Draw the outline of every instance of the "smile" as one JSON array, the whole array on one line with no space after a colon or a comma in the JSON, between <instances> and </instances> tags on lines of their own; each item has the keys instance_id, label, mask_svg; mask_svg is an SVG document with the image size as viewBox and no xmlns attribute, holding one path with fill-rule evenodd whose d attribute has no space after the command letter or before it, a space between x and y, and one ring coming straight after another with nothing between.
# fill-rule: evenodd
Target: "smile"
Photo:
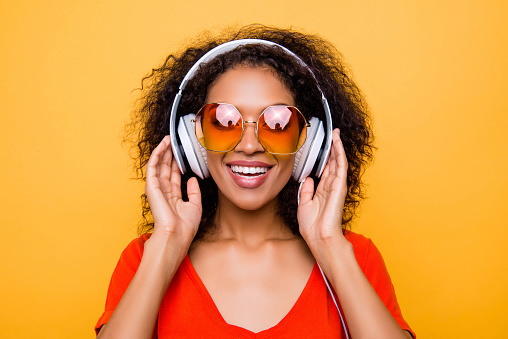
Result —
<instances>
[{"instance_id":1,"label":"smile","mask_svg":"<svg viewBox=\"0 0 508 339\"><path fill-rule=\"evenodd\" d=\"M253 167L245 166L234 165L230 166L232 172L236 174L244 177L248 177L257 176L267 172L270 169L267 167Z\"/></svg>"},{"instance_id":2,"label":"smile","mask_svg":"<svg viewBox=\"0 0 508 339\"><path fill-rule=\"evenodd\" d=\"M247 161L237 160L226 164L229 173L234 182L240 187L245 188L251 188L249 189L260 187L264 183L272 169L273 165L264 162L254 161Z\"/></svg>"}]
</instances>

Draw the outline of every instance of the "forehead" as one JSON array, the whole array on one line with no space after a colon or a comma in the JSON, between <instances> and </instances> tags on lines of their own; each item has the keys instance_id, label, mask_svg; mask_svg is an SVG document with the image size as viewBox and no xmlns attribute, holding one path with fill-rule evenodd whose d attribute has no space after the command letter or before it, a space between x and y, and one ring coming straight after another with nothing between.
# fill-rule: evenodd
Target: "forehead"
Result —
<instances>
[{"instance_id":1,"label":"forehead","mask_svg":"<svg viewBox=\"0 0 508 339\"><path fill-rule=\"evenodd\" d=\"M238 66L223 73L213 82L208 91L206 99L206 103L216 102L229 103L234 105L241 110L244 108L247 110L254 109L263 109L269 106L278 104L293 105L295 101L291 92L277 76L271 68L264 67Z\"/></svg>"}]
</instances>

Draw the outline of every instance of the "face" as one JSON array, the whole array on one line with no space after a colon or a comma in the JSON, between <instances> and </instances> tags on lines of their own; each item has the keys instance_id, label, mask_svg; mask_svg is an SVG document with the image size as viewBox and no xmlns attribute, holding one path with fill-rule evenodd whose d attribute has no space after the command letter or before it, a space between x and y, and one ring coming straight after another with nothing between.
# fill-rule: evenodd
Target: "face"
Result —
<instances>
[{"instance_id":1,"label":"face","mask_svg":"<svg viewBox=\"0 0 508 339\"><path fill-rule=\"evenodd\" d=\"M257 139L256 134L256 124L248 123L244 125L243 138L231 152L217 152L207 151L207 160L210 173L219 188L219 199L226 199L241 209L250 210L256 210L270 203L276 202L278 194L291 177L294 161L294 155L274 155L267 153ZM210 88L207 95L206 103L228 103L234 105L240 112L244 121L256 121L266 107L274 105L285 105L294 106L294 99L291 93L269 68L259 67L239 66L222 73Z\"/></svg>"}]
</instances>

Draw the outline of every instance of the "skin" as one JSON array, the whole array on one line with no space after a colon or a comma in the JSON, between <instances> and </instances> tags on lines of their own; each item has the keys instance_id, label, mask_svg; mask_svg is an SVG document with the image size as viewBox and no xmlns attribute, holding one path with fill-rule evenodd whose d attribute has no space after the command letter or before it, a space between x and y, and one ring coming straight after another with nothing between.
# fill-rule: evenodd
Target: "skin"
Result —
<instances>
[{"instance_id":1,"label":"skin","mask_svg":"<svg viewBox=\"0 0 508 339\"><path fill-rule=\"evenodd\" d=\"M356 262L352 246L343 236L340 225L347 188L346 184L347 162L338 129L334 130L332 152L315 194L312 179L308 178L302 187L298 218L302 238L294 237L275 212L278 201L277 195L290 178L295 156L277 156L266 153L256 138L254 124L247 124L243 138L233 151L225 153L208 152L207 156L210 172L219 189L218 211L216 215L218 231L199 241L192 242L199 224L201 212L201 197L196 179L190 179L187 184L189 202L182 201L179 170L172 156L169 137L165 137L154 151L147 165L146 192L155 222L153 234L145 243L144 252L139 268L107 325L103 326L99 338L151 338L159 307L165 292L181 262L188 252L193 265L226 322L257 332L274 326L287 314L300 295L310 275L315 261L319 263L339 297L352 338L410 338L409 334L401 329L379 298ZM207 94L207 102L226 102L236 106L245 120L255 121L266 106L277 104L294 105L294 99L289 91L269 69L240 66L227 71L217 78ZM227 164L235 161L257 161L271 165L264 182L253 188L242 187L234 181Z\"/></svg>"}]
</instances>

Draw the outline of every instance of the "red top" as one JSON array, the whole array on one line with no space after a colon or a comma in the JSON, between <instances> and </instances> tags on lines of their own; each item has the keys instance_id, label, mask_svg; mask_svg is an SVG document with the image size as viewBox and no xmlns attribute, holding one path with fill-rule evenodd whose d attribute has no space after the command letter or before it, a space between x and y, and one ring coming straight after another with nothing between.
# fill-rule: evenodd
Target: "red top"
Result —
<instances>
[{"instance_id":1,"label":"red top","mask_svg":"<svg viewBox=\"0 0 508 339\"><path fill-rule=\"evenodd\" d=\"M277 325L257 333L225 322L204 285L194 269L188 256L186 256L171 282L160 307L156 331L159 338L200 338L206 334L206 338L337 338L339 333L341 338L345 338L337 309L328 291L316 262L309 279L300 296L290 311ZM370 239L349 231L345 236L353 245L356 258L362 270L392 315L402 328L414 334L403 318L395 296L395 292L381 255ZM144 243L148 237L145 235L132 241L123 252L113 273L108 291L105 310L95 326L96 332L108 321L138 268L142 256Z\"/></svg>"}]
</instances>

